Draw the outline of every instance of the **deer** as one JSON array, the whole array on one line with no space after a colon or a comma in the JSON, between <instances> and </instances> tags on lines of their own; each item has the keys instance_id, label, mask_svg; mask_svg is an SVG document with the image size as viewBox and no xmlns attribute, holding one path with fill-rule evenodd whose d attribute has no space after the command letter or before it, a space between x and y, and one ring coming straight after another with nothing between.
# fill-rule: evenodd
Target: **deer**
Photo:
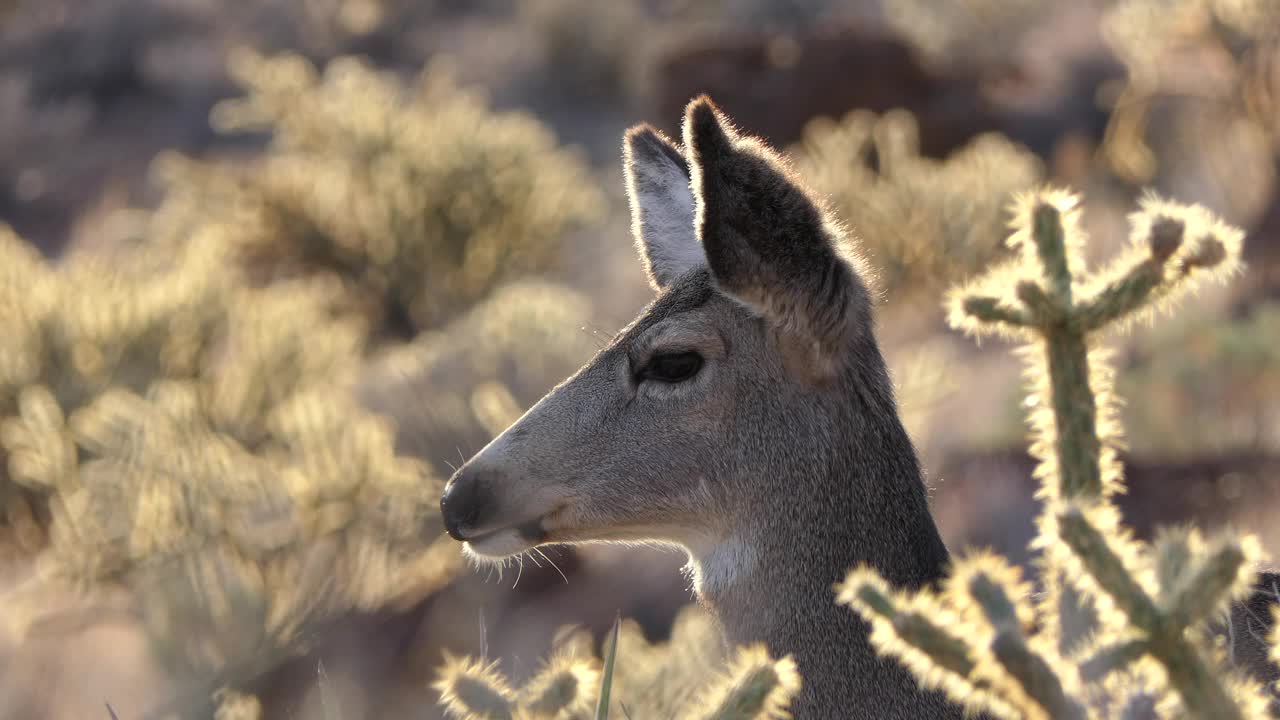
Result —
<instances>
[{"instance_id":1,"label":"deer","mask_svg":"<svg viewBox=\"0 0 1280 720\"><path fill-rule=\"evenodd\" d=\"M445 487L440 504L446 530L477 561L501 561L543 545L606 542L665 544L686 552L695 596L717 617L730 645L763 642L774 657L792 656L804 681L790 708L798 718L872 717L890 719L960 718L964 711L937 691L923 689L905 668L873 651L865 621L835 602L834 586L851 567L868 563L895 587L915 589L940 583L950 557L932 516L922 467L898 412L890 376L875 335L871 275L845 232L771 148L738 130L710 99L701 95L686 106L679 145L645 123L627 130L623 141L624 170L636 250L657 297L585 366L555 388L457 470Z\"/></svg>"},{"instance_id":2,"label":"deer","mask_svg":"<svg viewBox=\"0 0 1280 720\"><path fill-rule=\"evenodd\" d=\"M730 644L763 642L775 656L792 655L805 682L792 707L797 717L838 717L854 707L880 718L960 717L938 692L922 692L906 670L874 653L861 620L834 602L833 585L857 563L871 563L899 587L918 587L941 579L949 557L930 513L919 461L898 414L889 375L872 328L872 297L861 262L835 223L769 147L738 132L709 98L699 97L686 107L681 148L647 124L628 129L622 145L636 248L658 297L589 362L458 469L442 494L441 509L447 531L475 558L502 559L543 544L606 541L665 543L686 550L695 593L720 621Z\"/></svg>"}]
</instances>

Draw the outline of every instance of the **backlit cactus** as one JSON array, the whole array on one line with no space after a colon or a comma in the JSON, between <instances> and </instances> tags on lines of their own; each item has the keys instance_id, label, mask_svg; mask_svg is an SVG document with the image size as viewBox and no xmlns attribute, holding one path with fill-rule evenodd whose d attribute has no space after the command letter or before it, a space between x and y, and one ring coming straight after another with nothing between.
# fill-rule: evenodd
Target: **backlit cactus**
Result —
<instances>
[{"instance_id":1,"label":"backlit cactus","mask_svg":"<svg viewBox=\"0 0 1280 720\"><path fill-rule=\"evenodd\" d=\"M714 649L720 646L717 627L708 615L691 606L677 617L669 643L647 644L638 626L629 620L621 623L613 672L603 674L609 684L610 717L676 717L691 720L777 720L790 717L785 708L802 683L791 658L772 659L762 644L738 648L728 665ZM590 655L591 637L583 631L566 636L549 662L519 691L497 669L497 663L447 655L434 684L449 715L460 720L498 720L532 718L584 719L601 716L595 711L601 688L600 663Z\"/></svg>"},{"instance_id":2,"label":"backlit cactus","mask_svg":"<svg viewBox=\"0 0 1280 720\"><path fill-rule=\"evenodd\" d=\"M579 659L570 654L560 654L553 657L522 689L514 690L497 669L497 663L447 656L445 664L438 672L438 679L434 686L441 694L441 700L451 717L479 720L497 720L551 718L584 718L590 716L598 689L599 667L594 660Z\"/></svg>"},{"instance_id":3,"label":"backlit cactus","mask_svg":"<svg viewBox=\"0 0 1280 720\"><path fill-rule=\"evenodd\" d=\"M837 215L851 220L860 245L878 271L877 284L887 292L933 291L978 271L1003 254L998 235L1006 220L1002 200L1012 192L1039 182L1044 172L1040 161L1031 152L994 133L980 135L942 161L921 155L917 118L905 111L893 111L880 116L858 109L839 121L817 118L807 126L801 142L792 151L799 175L830 201Z\"/></svg>"},{"instance_id":4,"label":"backlit cactus","mask_svg":"<svg viewBox=\"0 0 1280 720\"><path fill-rule=\"evenodd\" d=\"M443 465L462 447L478 446L593 351L585 300L555 285L497 287L514 273L546 267L561 236L593 214L599 199L585 180L586 167L528 115L494 113L433 70L413 99L395 79L353 59L335 62L322 80L299 60L239 60L252 96L218 113L219 122L276 132L276 144L253 173L168 162L168 194L156 213L133 212L129 232L51 263L8 229L0 227L0 322L8 333L0 348L0 543L17 546L39 569L33 580L7 596L0 618L20 640L57 593L111 586L129 591L156 658L172 676L176 693L150 703L157 714L250 716L257 702L236 692L310 645L321 630L350 612L401 610L448 583L463 559L442 531L437 500L449 469ZM420 321L441 330L394 348L378 343L418 331ZM561 352L529 353L546 341ZM549 703L560 685L544 688ZM397 429L393 409L408 421Z\"/></svg>"},{"instance_id":5,"label":"backlit cactus","mask_svg":"<svg viewBox=\"0 0 1280 720\"><path fill-rule=\"evenodd\" d=\"M247 168L201 163L170 154L158 166L181 203L201 215L223 213L240 256L254 274L271 278L324 275L340 280L347 303L367 319L374 337L406 338L439 326L518 274L543 269L555 263L562 238L598 218L604 201L589 179L589 167L575 151L559 146L549 129L526 113L493 113L479 93L457 87L444 64L430 65L413 88L355 56L336 59L320 71L297 55L263 57L247 51L232 55L230 71L247 90L246 97L225 101L214 109L213 122L223 132L270 131L274 139L266 155Z\"/></svg>"},{"instance_id":6,"label":"backlit cactus","mask_svg":"<svg viewBox=\"0 0 1280 720\"><path fill-rule=\"evenodd\" d=\"M1002 559L981 553L958 559L943 589L907 594L891 591L872 568L858 567L839 585L839 601L851 606L872 624L872 641L880 651L900 658L926 685L941 687L956 701L1001 717L1054 718L1117 717L1156 707L1179 708L1190 717L1239 718L1262 716L1269 699L1262 687L1235 668L1209 636L1207 626L1248 590L1260 552L1255 539L1224 533L1207 538L1194 531L1164 532L1150 545L1137 542L1124 527L1109 497L1121 488L1121 469L1116 456L1120 435L1107 358L1097 339L1100 331L1145 317L1203 281L1220 281L1237 271L1242 234L1201 209L1147 197L1133 216L1131 247L1106 269L1090 274L1084 267L1076 198L1062 192L1045 190L1020 198L1010 245L1018 252L1014 259L949 295L951 324L974 335L993 334L1024 339L1031 399L1032 445L1044 508L1034 546L1044 593L1034 602L1030 588Z\"/></svg>"}]
</instances>

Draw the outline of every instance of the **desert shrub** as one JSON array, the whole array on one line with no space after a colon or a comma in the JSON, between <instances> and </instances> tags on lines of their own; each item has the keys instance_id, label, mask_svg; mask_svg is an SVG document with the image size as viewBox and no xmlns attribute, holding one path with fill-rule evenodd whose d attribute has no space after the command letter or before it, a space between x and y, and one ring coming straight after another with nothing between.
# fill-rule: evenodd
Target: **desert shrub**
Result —
<instances>
[{"instance_id":1,"label":"desert shrub","mask_svg":"<svg viewBox=\"0 0 1280 720\"><path fill-rule=\"evenodd\" d=\"M483 444L509 426L557 380L572 374L598 349L597 340L583 328L591 315L588 298L560 286L542 282L524 281L500 288L488 299L439 330L425 332L410 343L393 347L371 358L356 389L363 405L395 419L399 450L429 460L437 472L445 474Z\"/></svg>"},{"instance_id":2,"label":"desert shrub","mask_svg":"<svg viewBox=\"0 0 1280 720\"><path fill-rule=\"evenodd\" d=\"M1096 336L1104 328L1146 316L1203 281L1221 279L1237 271L1242 234L1201 209L1148 198L1133 216L1131 249L1106 270L1091 274L1083 270L1083 238L1074 196L1046 190L1022 198L1010 243L1019 255L981 278L954 290L948 300L953 324L972 334L1000 334L1026 340L1027 378L1034 394L1029 415L1043 507L1035 542L1043 591L1036 595L1018 570L1000 557L980 552L958 559L942 588L906 593L890 589L873 568L857 568L840 584L839 597L872 625L871 641L879 651L901 660L926 686L940 687L957 702L999 717L1049 718L1134 717L1177 716L1227 718L1262 717L1269 698L1261 685L1231 664L1228 646L1214 641L1207 627L1250 588L1259 551L1256 540L1226 532L1208 538L1193 530L1165 531L1150 545L1137 542L1121 523L1111 496L1122 488L1117 454L1120 433L1110 367Z\"/></svg>"},{"instance_id":3,"label":"desert shrub","mask_svg":"<svg viewBox=\"0 0 1280 720\"><path fill-rule=\"evenodd\" d=\"M313 56L330 56L345 49L359 38L382 29L386 23L398 20L405 3L385 0L316 0L304 3L289 2L285 0L253 0L242 7L241 31L255 38L258 47L286 48ZM432 3L419 3L429 7Z\"/></svg>"},{"instance_id":4,"label":"desert shrub","mask_svg":"<svg viewBox=\"0 0 1280 720\"><path fill-rule=\"evenodd\" d=\"M177 256L156 248L134 249L117 256L75 255L53 268L10 233L4 236L5 275L0 286L0 316L11 333L0 355L0 454L5 462L4 509L11 536L40 557L41 579L7 609L6 618L20 627L37 616L43 591L113 582L133 590L156 654L194 693L177 699L183 708L201 705L218 686L243 682L305 646L306 632L348 610L392 607L421 598L446 582L460 561L454 547L444 541L434 509L442 481L419 461L396 455L391 424L354 404L347 391L358 369L365 335L362 323L335 310L332 290L308 280L251 289L226 270L225 244L214 233L193 239Z\"/></svg>"},{"instance_id":5,"label":"desert shrub","mask_svg":"<svg viewBox=\"0 0 1280 720\"><path fill-rule=\"evenodd\" d=\"M509 276L546 267L562 234L594 215L598 197L584 181L585 168L528 116L498 115L430 70L420 96L408 100L397 81L354 60L334 62L321 80L302 60L245 57L239 66L255 84L249 97L220 109L217 117L237 128L272 128L274 145L246 167L169 160L167 196L156 213L127 212L116 237L51 263L9 230L0 231L0 321L9 333L0 349L0 530L11 544L36 557L40 574L6 603L2 619L20 631L41 620L42 599L69 588L89 590L107 583L129 590L157 657L180 684L176 697L155 698L156 712L252 715L256 703L235 691L311 644L321 629L350 611L396 610L420 601L450 579L462 558L442 532L437 503L448 468L429 466L485 439L590 353L586 301L556 287L525 285L495 291ZM432 425L418 438L358 400L369 388L392 409L424 407ZM378 396L394 383L364 382L382 370L420 380L413 396ZM416 333L419 324L441 328L397 353L382 347L389 335ZM573 366L556 365L556 352L529 363L533 346L555 341Z\"/></svg>"},{"instance_id":6,"label":"desert shrub","mask_svg":"<svg viewBox=\"0 0 1280 720\"><path fill-rule=\"evenodd\" d=\"M112 386L142 392L155 380L190 380L200 375L210 340L225 317L226 277L217 271L219 252L210 242L194 242L176 257L163 253L137 253L132 262L115 265L105 258L86 256L71 257L62 267L53 268L30 246L7 229L0 232L0 252L5 270L0 278L0 316L10 335L0 352L0 418L19 418L25 413L33 423L63 421L46 415L46 410L60 417L84 407ZM57 489L66 473L73 474L79 453L69 446L32 444L14 425L8 425L0 439L4 464L0 476L6 519L24 546L35 550L44 540L23 490Z\"/></svg>"},{"instance_id":7,"label":"desert shrub","mask_svg":"<svg viewBox=\"0 0 1280 720\"><path fill-rule=\"evenodd\" d=\"M878 269L880 288L888 293L930 290L968 276L1003 253L998 239L1008 221L1004 198L1013 192L1028 189L1041 180L1042 166L1034 155L997 134L981 135L943 161L920 156L917 122L911 114L898 110L879 117L867 111L854 111L838 122L822 119L811 121L800 144L791 150L798 173L818 192L828 197L836 215L848 219L872 265Z\"/></svg>"},{"instance_id":8,"label":"desert shrub","mask_svg":"<svg viewBox=\"0 0 1280 720\"><path fill-rule=\"evenodd\" d=\"M264 156L239 168L168 158L161 168L169 180L196 196L187 203L204 214L226 213L240 256L257 277L274 278L322 275L335 278L344 286L349 305L368 320L375 337L407 337L442 323L519 274L547 268L556 258L561 238L598 216L602 196L590 184L585 163L575 154L559 147L550 132L530 116L518 113L494 114L476 94L455 87L443 66L428 67L412 94L393 76L352 57L332 61L321 74L299 56L264 58L245 51L233 57L232 73L248 89L247 97L222 103L214 111L215 124L225 131L270 131L273 142Z\"/></svg>"},{"instance_id":9,"label":"desert shrub","mask_svg":"<svg viewBox=\"0 0 1280 720\"><path fill-rule=\"evenodd\" d=\"M637 624L624 620L611 640L612 672L606 671L611 717L714 718L718 720L767 720L788 717L784 709L801 682L790 659L772 660L762 646L739 647L731 658L724 654L717 624L703 610L690 606L677 615L669 641L649 644ZM550 661L521 690L515 690L493 662L447 657L435 684L449 716L467 720L553 717L567 719L593 717L601 689L600 666L593 653L593 640L587 631L563 633Z\"/></svg>"}]
</instances>

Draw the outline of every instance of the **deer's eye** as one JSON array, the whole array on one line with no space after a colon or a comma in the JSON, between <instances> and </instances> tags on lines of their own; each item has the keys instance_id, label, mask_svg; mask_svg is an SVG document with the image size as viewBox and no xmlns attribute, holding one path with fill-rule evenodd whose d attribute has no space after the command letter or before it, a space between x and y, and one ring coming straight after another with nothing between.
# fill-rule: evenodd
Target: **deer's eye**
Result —
<instances>
[{"instance_id":1,"label":"deer's eye","mask_svg":"<svg viewBox=\"0 0 1280 720\"><path fill-rule=\"evenodd\" d=\"M697 352L680 352L654 355L638 374L639 380L652 380L668 383L678 383L692 378L701 368L703 364L703 359Z\"/></svg>"}]
</instances>

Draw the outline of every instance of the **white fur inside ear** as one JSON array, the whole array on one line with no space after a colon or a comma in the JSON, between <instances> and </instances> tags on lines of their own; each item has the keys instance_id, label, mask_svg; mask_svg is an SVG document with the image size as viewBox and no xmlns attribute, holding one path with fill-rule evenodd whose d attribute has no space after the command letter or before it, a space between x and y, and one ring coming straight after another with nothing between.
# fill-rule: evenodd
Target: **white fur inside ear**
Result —
<instances>
[{"instance_id":1,"label":"white fur inside ear","mask_svg":"<svg viewBox=\"0 0 1280 720\"><path fill-rule=\"evenodd\" d=\"M706 263L705 254L696 236L694 199L685 169L677 165L677 161L665 152L647 146L652 142L666 142L655 138L633 138L626 168L628 192L632 210L633 233L653 283L660 289L685 272Z\"/></svg>"}]
</instances>

